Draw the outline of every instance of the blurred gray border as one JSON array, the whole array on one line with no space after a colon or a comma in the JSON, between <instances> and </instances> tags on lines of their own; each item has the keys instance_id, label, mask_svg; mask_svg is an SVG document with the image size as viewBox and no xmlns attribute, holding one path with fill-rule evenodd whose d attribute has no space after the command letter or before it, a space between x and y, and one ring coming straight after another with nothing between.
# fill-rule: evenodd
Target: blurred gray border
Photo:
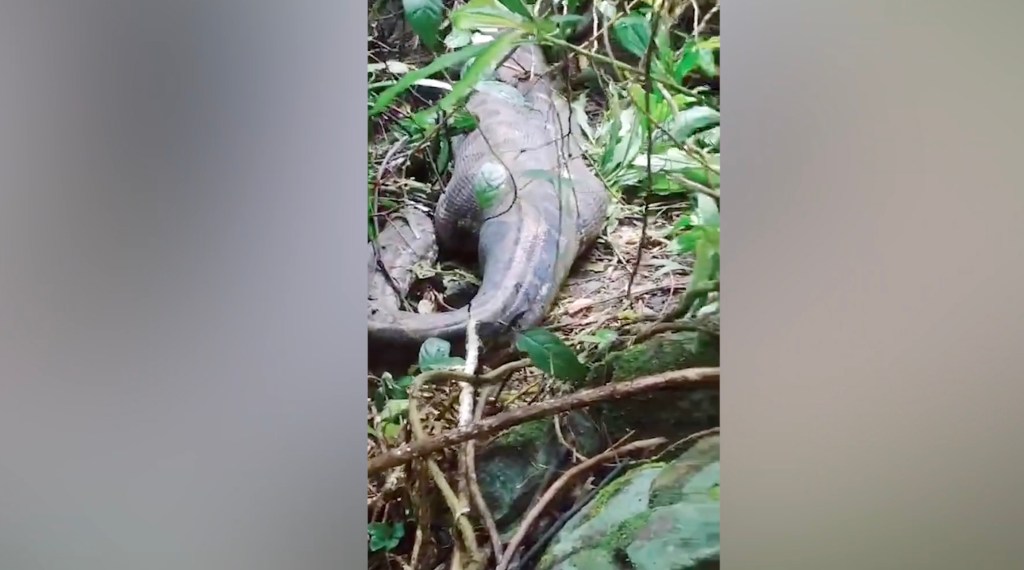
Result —
<instances>
[{"instance_id":1,"label":"blurred gray border","mask_svg":"<svg viewBox=\"0 0 1024 570\"><path fill-rule=\"evenodd\" d=\"M1022 4L1009 2L854 2L729 0L723 10L724 224L723 455L723 567L733 569L912 569L1017 568L1024 566L1024 542L1020 541L1022 460L1020 355L1024 328L1021 312L1021 216L1024 206L1020 183L1023 75L1016 71Z\"/></svg>"},{"instance_id":2,"label":"blurred gray border","mask_svg":"<svg viewBox=\"0 0 1024 570\"><path fill-rule=\"evenodd\" d=\"M365 280L357 278L365 266L365 6L354 2L149 2L10 0L0 13L0 416L0 567L6 570L258 570L363 568L366 561L364 400Z\"/></svg>"},{"instance_id":3,"label":"blurred gray border","mask_svg":"<svg viewBox=\"0 0 1024 570\"><path fill-rule=\"evenodd\" d=\"M0 19L0 361L0 569L361 568L365 560L362 367L365 352L363 283L351 269L363 266L363 116L364 7L356 3L116 3L109 0L10 0ZM726 208L725 278L723 558L727 568L918 568L1020 568L1020 389L1019 224L1024 207L1019 188L1020 82L1013 46L1022 7L1013 3L736 1L723 10Z\"/></svg>"}]
</instances>

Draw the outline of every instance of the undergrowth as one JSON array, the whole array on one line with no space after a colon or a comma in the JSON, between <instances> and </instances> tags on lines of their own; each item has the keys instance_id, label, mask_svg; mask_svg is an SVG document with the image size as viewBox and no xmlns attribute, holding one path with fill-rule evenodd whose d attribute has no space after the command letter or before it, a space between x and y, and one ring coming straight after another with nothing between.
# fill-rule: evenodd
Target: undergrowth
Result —
<instances>
[{"instance_id":1,"label":"undergrowth","mask_svg":"<svg viewBox=\"0 0 1024 570\"><path fill-rule=\"evenodd\" d=\"M465 101L496 66L520 42L541 44L564 81L591 164L614 198L608 216L608 231L627 218L640 220L641 236L655 223L664 228L674 254L690 266L689 285L662 320L678 321L717 310L719 277L720 119L717 88L719 72L718 4L638 0L627 3L569 1L553 3L522 0L472 0L452 6L437 0L404 0L399 4L383 2L371 6L371 24L368 103L370 150L368 158L368 239L372 240L388 213L412 201L429 208L443 185L451 165L451 138L472 128L476 120L463 110ZM369 549L385 559L405 560L419 508L386 499L387 490L396 494L395 474L372 491ZM384 376L371 394L370 451L393 448L408 439L409 388L414 376ZM536 367L556 378L576 378L588 371L575 352L580 339L564 338L544 328L521 332L517 346ZM464 362L450 356L446 342L434 339L423 346L417 373L460 367ZM402 47L394 42L407 29ZM661 217L649 215L656 205ZM638 267L640 252L633 252Z\"/></svg>"}]
</instances>

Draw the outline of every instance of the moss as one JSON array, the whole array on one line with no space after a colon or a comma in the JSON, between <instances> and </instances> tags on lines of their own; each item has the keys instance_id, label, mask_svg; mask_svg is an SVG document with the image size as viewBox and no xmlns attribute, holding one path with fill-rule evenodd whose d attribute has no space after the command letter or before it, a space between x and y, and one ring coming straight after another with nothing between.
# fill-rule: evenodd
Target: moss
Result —
<instances>
[{"instance_id":1,"label":"moss","mask_svg":"<svg viewBox=\"0 0 1024 570\"><path fill-rule=\"evenodd\" d=\"M631 483L636 475L643 471L650 469L660 469L664 467L664 463L650 463L623 473L599 491L593 498L584 518L581 520L584 524L600 514L611 498L617 495L619 490Z\"/></svg>"},{"instance_id":2,"label":"moss","mask_svg":"<svg viewBox=\"0 0 1024 570\"><path fill-rule=\"evenodd\" d=\"M607 537L598 544L597 548L608 551L612 553L623 550L633 542L638 531L647 525L654 511L644 511L622 522L614 529L608 533Z\"/></svg>"},{"instance_id":3,"label":"moss","mask_svg":"<svg viewBox=\"0 0 1024 570\"><path fill-rule=\"evenodd\" d=\"M606 429L608 438L614 441L633 431L636 438L659 436L678 438L718 425L718 390L714 388L680 390L667 393L644 395L625 400L596 405L592 411ZM628 381L639 377L692 367L719 365L718 343L706 335L693 332L684 333L653 338L644 343L610 355L594 372L589 381L594 384Z\"/></svg>"},{"instance_id":4,"label":"moss","mask_svg":"<svg viewBox=\"0 0 1024 570\"><path fill-rule=\"evenodd\" d=\"M692 332L685 332L670 336L658 337L610 356L608 362L612 369L610 380L615 382L630 380L643 376L661 373L672 370L698 366L716 366L719 362L718 347L705 335Z\"/></svg>"},{"instance_id":5,"label":"moss","mask_svg":"<svg viewBox=\"0 0 1024 570\"><path fill-rule=\"evenodd\" d=\"M704 438L693 445L678 457L671 461L658 475L651 484L649 506L653 508L677 503L685 499L684 490L693 477L711 465L720 461L720 436L716 435Z\"/></svg>"},{"instance_id":6,"label":"moss","mask_svg":"<svg viewBox=\"0 0 1024 570\"><path fill-rule=\"evenodd\" d=\"M536 445L542 443L549 434L551 424L549 420L544 419L523 423L496 437L491 446L511 447L520 448Z\"/></svg>"}]
</instances>

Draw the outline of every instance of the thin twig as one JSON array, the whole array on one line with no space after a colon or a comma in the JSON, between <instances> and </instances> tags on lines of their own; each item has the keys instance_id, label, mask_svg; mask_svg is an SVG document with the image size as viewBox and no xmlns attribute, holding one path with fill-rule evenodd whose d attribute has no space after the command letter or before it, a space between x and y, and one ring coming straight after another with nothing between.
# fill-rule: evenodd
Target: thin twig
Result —
<instances>
[{"instance_id":1,"label":"thin twig","mask_svg":"<svg viewBox=\"0 0 1024 570\"><path fill-rule=\"evenodd\" d=\"M567 471L549 488L538 502L524 518L516 533L509 543L502 558L497 566L496 570L508 570L513 556L534 523L544 510L547 505L558 495L567 484L580 475L589 471L601 463L618 456L659 446L667 443L667 438L659 437L626 444L618 449L611 449L575 466Z\"/></svg>"},{"instance_id":2,"label":"thin twig","mask_svg":"<svg viewBox=\"0 0 1024 570\"><path fill-rule=\"evenodd\" d=\"M649 222L650 197L653 192L653 134L655 123L649 119L646 131L646 170L647 186L643 202L641 228L636 257L626 286L626 296L629 297L643 257L643 245L646 238ZM652 33L647 45L644 60L644 80L645 110L650 111L651 107L651 97L653 89L653 83L651 75L656 33ZM651 30L657 32L663 10L656 10L652 19Z\"/></svg>"},{"instance_id":3,"label":"thin twig","mask_svg":"<svg viewBox=\"0 0 1024 570\"><path fill-rule=\"evenodd\" d=\"M473 470L471 466L471 455L473 451L470 441L463 446L458 463L458 501L460 513L468 512L471 499L470 481ZM466 332L466 347L467 355L463 372L470 375L475 374L479 360L480 344L477 335L476 321L471 312L467 323ZM473 421L474 407L474 385L468 382L460 381L459 407L458 414L458 427L465 427ZM479 564L484 564L483 554L476 548L473 554Z\"/></svg>"},{"instance_id":4,"label":"thin twig","mask_svg":"<svg viewBox=\"0 0 1024 570\"><path fill-rule=\"evenodd\" d=\"M454 379L468 384L477 383L483 385L494 384L503 380L505 376L530 364L528 358L511 362L482 375L477 376L464 371L446 370L431 371L417 375L410 388L409 408L408 413L410 426L414 437L414 442L428 441L419 412L418 395L424 385L448 379ZM463 546L472 564L482 564L481 554L475 539L475 533L469 521L465 516L465 503L461 502L458 497L448 484L446 479L434 460L427 458L426 463L431 477L441 492L459 530ZM453 563L460 559L453 557Z\"/></svg>"},{"instance_id":5,"label":"thin twig","mask_svg":"<svg viewBox=\"0 0 1024 570\"><path fill-rule=\"evenodd\" d=\"M429 523L430 519L429 514L429 494L422 492L426 487L426 480L428 475L422 467L418 467L415 471L417 478L417 483L416 488L421 492L414 494L417 498L415 504L417 513L416 532L414 543L410 560L410 567L416 568L420 556L423 543L430 527Z\"/></svg>"},{"instance_id":6,"label":"thin twig","mask_svg":"<svg viewBox=\"0 0 1024 570\"><path fill-rule=\"evenodd\" d=\"M694 29L692 34L695 38L699 36L707 26L714 15L719 11L720 7L720 3L716 3L708 12L700 22Z\"/></svg>"},{"instance_id":7,"label":"thin twig","mask_svg":"<svg viewBox=\"0 0 1024 570\"><path fill-rule=\"evenodd\" d=\"M466 463L466 476L470 497L488 533L495 559L499 560L503 554L502 541L492 514L482 494L477 477L475 463L476 443L473 439L466 443L465 451ZM486 406L486 402L491 393L497 390L496 386L491 385L481 389L480 396L474 414L474 423L480 421Z\"/></svg>"},{"instance_id":8,"label":"thin twig","mask_svg":"<svg viewBox=\"0 0 1024 570\"><path fill-rule=\"evenodd\" d=\"M553 424L556 436L558 440L562 445L562 446L568 450L576 461L584 461L588 458L581 453L571 444L567 440L562 430L560 416L556 415L553 419Z\"/></svg>"},{"instance_id":9,"label":"thin twig","mask_svg":"<svg viewBox=\"0 0 1024 570\"><path fill-rule=\"evenodd\" d=\"M448 483L443 472L434 459L427 457L425 461L429 474L442 496L452 515L455 524L459 530L462 545L473 569L476 565L480 560L480 552L476 541L475 532L469 521L465 516L464 510L455 492ZM417 394L423 382L421 374L414 381L409 400L409 422L415 441L419 442L428 440L418 411ZM458 567L453 562L453 568Z\"/></svg>"},{"instance_id":10,"label":"thin twig","mask_svg":"<svg viewBox=\"0 0 1024 570\"><path fill-rule=\"evenodd\" d=\"M671 176L672 180L689 189L702 194L709 196L717 202L720 201L720 191L715 189L710 188L701 184L685 178L677 176Z\"/></svg>"},{"instance_id":11,"label":"thin twig","mask_svg":"<svg viewBox=\"0 0 1024 570\"><path fill-rule=\"evenodd\" d=\"M612 57L605 56L596 52L585 50L558 38L548 36L543 39L544 42L579 53L591 59L610 65L635 76L644 76L643 71ZM681 85L673 79L658 72L656 79L661 83L678 93L694 98L709 107L717 110L717 106L705 96Z\"/></svg>"},{"instance_id":12,"label":"thin twig","mask_svg":"<svg viewBox=\"0 0 1024 570\"><path fill-rule=\"evenodd\" d=\"M642 342L654 336L665 333L680 332L694 332L718 336L720 331L696 322L658 322L647 327L636 335L633 340L634 344Z\"/></svg>"},{"instance_id":13,"label":"thin twig","mask_svg":"<svg viewBox=\"0 0 1024 570\"><path fill-rule=\"evenodd\" d=\"M678 306L671 311L663 320L666 321L679 318L686 315L700 297L712 293L719 292L719 280L712 280L690 285Z\"/></svg>"},{"instance_id":14,"label":"thin twig","mask_svg":"<svg viewBox=\"0 0 1024 570\"><path fill-rule=\"evenodd\" d=\"M668 446L664 450L660 451L656 457L651 461L658 462L660 461L666 456L674 450L689 442L702 439L709 436L719 434L721 429L718 427L714 427L691 434Z\"/></svg>"},{"instance_id":15,"label":"thin twig","mask_svg":"<svg viewBox=\"0 0 1024 570\"><path fill-rule=\"evenodd\" d=\"M620 474L626 468L627 462L620 462L595 486L576 502L570 509L563 513L559 517L523 555L520 559L521 565L527 565L544 550L554 536L603 489Z\"/></svg>"}]
</instances>

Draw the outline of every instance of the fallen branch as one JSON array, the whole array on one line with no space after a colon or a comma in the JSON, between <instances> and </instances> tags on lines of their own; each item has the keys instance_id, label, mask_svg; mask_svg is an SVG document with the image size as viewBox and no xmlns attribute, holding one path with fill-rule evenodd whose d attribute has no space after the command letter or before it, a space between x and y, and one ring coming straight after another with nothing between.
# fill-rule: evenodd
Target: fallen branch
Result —
<instances>
[{"instance_id":1,"label":"fallen branch","mask_svg":"<svg viewBox=\"0 0 1024 570\"><path fill-rule=\"evenodd\" d=\"M457 485L457 510L452 509L453 520L460 522L465 521L470 511L470 493L469 488L470 468L469 468L467 443L463 447L462 452L458 454ZM458 421L457 425L461 427L468 425L473 421L474 403L474 385L465 381L460 381ZM476 323L471 313L466 330L467 337L466 344L467 355L463 372L467 374L475 374L477 366L480 346L476 336ZM484 555L473 538L474 542L471 549L467 544L466 550L472 560L471 564L473 568L478 567L482 568L484 563ZM452 568L459 568L458 559L453 555ZM458 554L458 548L453 553Z\"/></svg>"},{"instance_id":2,"label":"fallen branch","mask_svg":"<svg viewBox=\"0 0 1024 570\"><path fill-rule=\"evenodd\" d=\"M720 332L719 328L711 325L707 323L695 320L686 321L657 322L641 330L636 335L632 340L633 344L638 344L654 336L665 333L684 332L694 332L701 333L713 336L719 336Z\"/></svg>"},{"instance_id":3,"label":"fallen branch","mask_svg":"<svg viewBox=\"0 0 1024 570\"><path fill-rule=\"evenodd\" d=\"M490 417L468 426L451 430L431 438L414 441L368 460L368 474L372 475L403 464L415 459L470 440L490 436L525 422L572 410L586 407L602 402L624 399L652 391L675 388L718 387L721 368L710 367L679 370L640 378L632 381L618 382L580 391L563 397L519 408Z\"/></svg>"},{"instance_id":4,"label":"fallen branch","mask_svg":"<svg viewBox=\"0 0 1024 570\"><path fill-rule=\"evenodd\" d=\"M695 284L691 283L688 289L678 304L669 313L658 318L655 323L642 330L632 339L631 344L638 343L662 332L668 332L674 330L689 330L690 326L699 324L695 322L673 325L667 324L684 316L689 312L700 297L719 291L719 280L712 280ZM717 330L713 334L718 335Z\"/></svg>"},{"instance_id":5,"label":"fallen branch","mask_svg":"<svg viewBox=\"0 0 1024 570\"><path fill-rule=\"evenodd\" d=\"M473 384L490 385L501 381L514 371L528 366L531 361L525 359L509 363L477 377L468 371L440 370L418 374L411 385L408 411L411 431L417 444L428 440L419 412L418 396L424 384L451 379L458 380L463 387L463 395L468 385L471 389ZM461 538L462 548L468 558L469 569L479 568L483 565L482 553L477 544L474 529L466 517L468 506L451 487L448 483L443 472L433 459L427 458L426 465L431 478L440 492L452 515L454 523L459 530L458 534ZM452 564L453 568L462 568L457 547Z\"/></svg>"},{"instance_id":6,"label":"fallen branch","mask_svg":"<svg viewBox=\"0 0 1024 570\"><path fill-rule=\"evenodd\" d=\"M476 569L482 566L481 554L477 544L474 529L466 517L458 497L447 481L442 470L432 458L427 457L425 461L430 477L441 494L453 517L453 521L459 531L455 536L461 536L461 546L469 560L470 568ZM418 392L422 385L425 375L419 375L413 383L409 401L409 416L410 426L415 442L428 441L418 409ZM452 567L456 569L461 569L461 565L455 557Z\"/></svg>"},{"instance_id":7,"label":"fallen branch","mask_svg":"<svg viewBox=\"0 0 1024 570\"><path fill-rule=\"evenodd\" d=\"M687 443L702 439L709 436L719 434L720 432L720 427L714 427L691 434L673 443L664 449L660 451L657 457L652 460L656 462L660 461L670 453Z\"/></svg>"}]
</instances>

